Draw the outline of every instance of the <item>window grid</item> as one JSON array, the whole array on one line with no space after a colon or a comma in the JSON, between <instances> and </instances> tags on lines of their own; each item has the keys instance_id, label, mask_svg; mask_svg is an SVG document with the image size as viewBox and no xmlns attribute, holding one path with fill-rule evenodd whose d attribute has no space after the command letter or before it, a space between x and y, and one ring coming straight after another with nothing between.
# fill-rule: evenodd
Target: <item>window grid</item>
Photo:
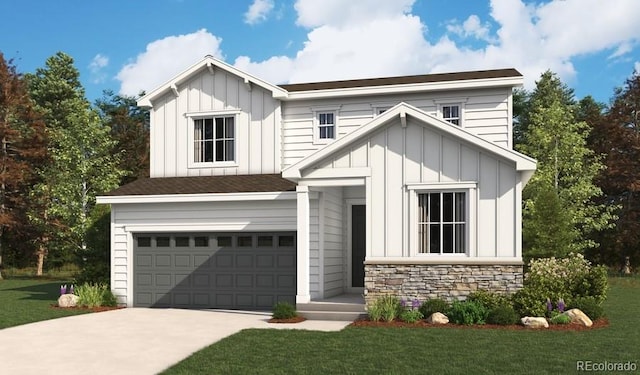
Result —
<instances>
[{"instance_id":1,"label":"window grid","mask_svg":"<svg viewBox=\"0 0 640 375\"><path fill-rule=\"evenodd\" d=\"M435 192L433 193L424 193L418 194L418 233L419 253L444 254L457 254L466 252L466 194L463 192Z\"/></svg>"},{"instance_id":2,"label":"window grid","mask_svg":"<svg viewBox=\"0 0 640 375\"><path fill-rule=\"evenodd\" d=\"M443 105L442 108L442 116L444 120L458 126L460 125L460 106L458 105Z\"/></svg>"},{"instance_id":3,"label":"window grid","mask_svg":"<svg viewBox=\"0 0 640 375\"><path fill-rule=\"evenodd\" d=\"M335 139L335 114L332 112L327 112L325 113L318 113L318 123L319 139Z\"/></svg>"},{"instance_id":4,"label":"window grid","mask_svg":"<svg viewBox=\"0 0 640 375\"><path fill-rule=\"evenodd\" d=\"M235 117L231 116L225 117L218 117L199 119L194 119L194 162L198 163L211 162L226 162L235 160Z\"/></svg>"}]
</instances>

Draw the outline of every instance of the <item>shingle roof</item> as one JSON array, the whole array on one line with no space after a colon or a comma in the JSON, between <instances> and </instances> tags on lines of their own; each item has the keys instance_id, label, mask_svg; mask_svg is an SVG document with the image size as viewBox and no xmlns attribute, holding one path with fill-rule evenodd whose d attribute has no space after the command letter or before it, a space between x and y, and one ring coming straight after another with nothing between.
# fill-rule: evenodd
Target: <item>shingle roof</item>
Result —
<instances>
[{"instance_id":1,"label":"shingle roof","mask_svg":"<svg viewBox=\"0 0 640 375\"><path fill-rule=\"evenodd\" d=\"M296 187L295 183L285 179L279 174L261 174L258 175L201 176L193 177L147 178L139 179L104 195L107 196L154 195L193 194L216 193L261 192L272 192L295 191Z\"/></svg>"},{"instance_id":2,"label":"shingle roof","mask_svg":"<svg viewBox=\"0 0 640 375\"><path fill-rule=\"evenodd\" d=\"M378 78L334 81L291 84L278 85L282 88L290 92L334 89L364 87L409 84L438 82L496 78L519 77L523 75L515 69L500 69L496 70L491 70L445 73L418 75Z\"/></svg>"}]
</instances>

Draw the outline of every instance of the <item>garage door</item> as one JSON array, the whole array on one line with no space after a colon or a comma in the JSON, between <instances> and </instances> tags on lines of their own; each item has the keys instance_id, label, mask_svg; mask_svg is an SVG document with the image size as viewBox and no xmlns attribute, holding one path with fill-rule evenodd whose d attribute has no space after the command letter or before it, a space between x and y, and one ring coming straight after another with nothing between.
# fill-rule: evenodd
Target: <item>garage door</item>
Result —
<instances>
[{"instance_id":1,"label":"garage door","mask_svg":"<svg viewBox=\"0 0 640 375\"><path fill-rule=\"evenodd\" d=\"M212 308L258 310L270 310L277 301L295 302L296 286L296 260L295 233L177 233L173 234L138 234L134 236L134 306L147 307Z\"/></svg>"}]
</instances>

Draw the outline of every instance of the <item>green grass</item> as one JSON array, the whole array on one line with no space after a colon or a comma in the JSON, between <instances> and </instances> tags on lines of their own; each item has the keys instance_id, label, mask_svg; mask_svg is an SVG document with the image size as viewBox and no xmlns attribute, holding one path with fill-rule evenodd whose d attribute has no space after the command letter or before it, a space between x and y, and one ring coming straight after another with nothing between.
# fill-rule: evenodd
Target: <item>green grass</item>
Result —
<instances>
[{"instance_id":1,"label":"green grass","mask_svg":"<svg viewBox=\"0 0 640 375\"><path fill-rule=\"evenodd\" d=\"M51 308L51 304L56 304L60 289L60 284L69 284L70 282L66 280L22 278L12 278L0 280L0 329L34 322L62 317L71 315L75 315L88 312L86 310L64 309L57 309Z\"/></svg>"},{"instance_id":2,"label":"green grass","mask_svg":"<svg viewBox=\"0 0 640 375\"><path fill-rule=\"evenodd\" d=\"M167 374L247 374L325 374L330 373L353 374L463 374L552 374L576 372L576 361L613 362L633 361L640 367L640 278L612 278L609 297L605 304L605 311L610 321L610 327L584 331L530 331L490 330L459 328L383 328L349 327L341 332L329 333L292 330L246 330L227 338L196 353L165 372Z\"/></svg>"}]
</instances>

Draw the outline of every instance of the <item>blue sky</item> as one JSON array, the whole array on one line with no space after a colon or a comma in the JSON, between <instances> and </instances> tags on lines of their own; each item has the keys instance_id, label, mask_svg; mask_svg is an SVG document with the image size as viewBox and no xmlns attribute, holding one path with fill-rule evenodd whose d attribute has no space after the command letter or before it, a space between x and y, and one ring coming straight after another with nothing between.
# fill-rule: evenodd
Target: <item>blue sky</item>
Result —
<instances>
[{"instance_id":1,"label":"blue sky","mask_svg":"<svg viewBox=\"0 0 640 375\"><path fill-rule=\"evenodd\" d=\"M81 1L22 0L1 2L0 51L24 73L43 66L47 57L61 50L74 58L89 99L93 101L106 89L131 95L143 90L149 91L209 53L272 83L300 82L513 67L525 74L525 86L530 89L543 70L552 69L575 91L578 98L591 94L599 101L608 102L615 86L620 86L640 64L640 0L560 0L546 1L500 0L192 0Z\"/></svg>"}]
</instances>

